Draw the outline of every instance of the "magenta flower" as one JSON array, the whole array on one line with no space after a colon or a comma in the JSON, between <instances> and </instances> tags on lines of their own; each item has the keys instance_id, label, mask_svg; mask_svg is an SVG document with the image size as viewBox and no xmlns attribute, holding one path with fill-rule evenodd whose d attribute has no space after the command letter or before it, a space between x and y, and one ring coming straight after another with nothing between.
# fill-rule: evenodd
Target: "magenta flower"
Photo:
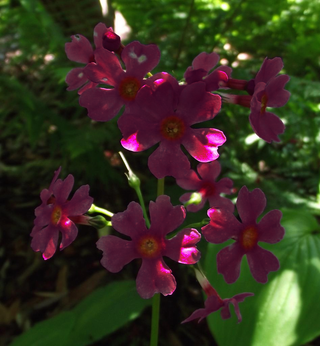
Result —
<instances>
[{"instance_id":1,"label":"magenta flower","mask_svg":"<svg viewBox=\"0 0 320 346\"><path fill-rule=\"evenodd\" d=\"M210 73L209 72L219 61L219 56L217 53L213 52L209 54L205 52L202 52L194 59L191 66L189 66L185 72L184 77L187 83L190 84L201 80L206 83L206 91L214 91L226 85L231 74L232 70L229 66L220 66Z\"/></svg>"},{"instance_id":2,"label":"magenta flower","mask_svg":"<svg viewBox=\"0 0 320 346\"><path fill-rule=\"evenodd\" d=\"M138 293L142 298L147 299L151 298L155 293L161 293L164 295L170 295L176 290L176 281L170 270L164 261L162 256L166 256L180 263L187 264L193 264L199 261L200 254L195 245L199 242L201 237L197 230L192 228L184 229L171 239L166 239L166 235L174 230L183 223L186 215L185 210L183 206L172 206L169 196L162 195L157 198L156 202L150 202L149 208L151 220L151 227L147 229L140 204L131 201L126 211L115 214L112 218L112 226L119 232L131 238L131 241L122 239L112 235L104 236L99 239L97 243L97 248L103 251L103 257L100 263L109 271L115 273L120 271L123 267L134 259L138 258L142 258L142 264L138 274L136 284Z\"/></svg>"},{"instance_id":3,"label":"magenta flower","mask_svg":"<svg viewBox=\"0 0 320 346\"><path fill-rule=\"evenodd\" d=\"M273 59L265 59L254 81L255 86L254 91L250 105L251 112L249 116L249 119L251 126L256 134L267 142L275 141L280 142L278 135L283 133L285 129L285 126L278 116L272 113L266 111L266 107L273 107L275 108L284 106L288 101L291 93L284 89L285 85L290 79L288 75L277 75L283 67L283 63L281 58L278 57Z\"/></svg>"},{"instance_id":4,"label":"magenta flower","mask_svg":"<svg viewBox=\"0 0 320 346\"><path fill-rule=\"evenodd\" d=\"M191 125L213 119L220 109L221 103L219 96L206 92L205 82L197 82L187 86L179 93L174 91L172 83L165 82L159 85L154 92L151 87L146 85L139 92L136 98L135 107L122 115L118 121L118 125L124 137L121 141L122 146L128 150L136 152L145 150L160 142L159 146L149 158L148 163L149 170L159 179L170 175L178 178L191 168L188 159L181 149L181 144L197 160L201 162L209 162L218 159L218 148L227 140L221 131L211 128L192 128Z\"/></svg>"},{"instance_id":5,"label":"magenta flower","mask_svg":"<svg viewBox=\"0 0 320 346\"><path fill-rule=\"evenodd\" d=\"M223 299L220 297L216 291L210 284L206 277L199 271L195 269L197 278L203 289L208 297L205 302L205 308L194 311L187 319L182 322L183 323L189 322L196 319L199 319L198 323L212 313L221 309L221 315L222 319L228 319L231 317L230 308L229 304L233 304L238 319L238 323L242 322L242 318L238 304L248 297L255 295L252 293L244 293L238 294L231 298Z\"/></svg>"},{"instance_id":6,"label":"magenta flower","mask_svg":"<svg viewBox=\"0 0 320 346\"><path fill-rule=\"evenodd\" d=\"M40 197L42 201L41 205L35 209L36 218L34 221L34 226L31 233L32 238L31 246L34 251L42 253L45 260L51 258L54 254L56 250L60 231L62 235L60 250L62 250L73 242L77 236L78 230L74 223L87 223L84 213L88 211L93 202L93 198L89 196L89 185L81 186L75 193L73 197L70 201L67 199L72 189L74 182L74 178L71 174L63 181L57 178L61 170L61 166L55 173L49 188L42 190Z\"/></svg>"},{"instance_id":7,"label":"magenta flower","mask_svg":"<svg viewBox=\"0 0 320 346\"><path fill-rule=\"evenodd\" d=\"M146 82L143 78L149 72L157 65L160 59L160 52L157 46L153 44L145 45L135 41L127 45L123 50L121 54L121 58L126 66L126 71L124 71L119 60L116 55L103 48L98 48L95 52L95 62L88 64L85 69L85 73L91 81L108 85L114 88L92 88L87 90L81 96L79 101L81 106L87 108L89 117L97 121L106 121L110 120L117 115L123 105L129 106L134 103L137 93Z\"/></svg>"},{"instance_id":8,"label":"magenta flower","mask_svg":"<svg viewBox=\"0 0 320 346\"><path fill-rule=\"evenodd\" d=\"M85 37L81 35L71 35L72 41L65 44L65 51L69 60L85 64L95 61L94 51L89 40ZM77 89L83 86L78 92L79 96L86 90L96 86L98 84L91 81L88 82L88 78L84 71L84 67L72 69L66 76L66 83L70 86L66 89L70 91ZM106 33L113 33L112 27L107 28L105 24L100 23L95 26L94 31L94 41L96 48L102 47L104 35Z\"/></svg>"},{"instance_id":9,"label":"magenta flower","mask_svg":"<svg viewBox=\"0 0 320 346\"><path fill-rule=\"evenodd\" d=\"M243 255L246 255L251 272L255 280L265 284L268 280L267 276L270 271L277 271L279 268L279 261L271 252L259 247L258 242L277 243L283 238L285 231L280 222L282 215L281 211L277 210L273 210L269 212L263 217L259 223L256 222L257 218L264 211L266 204L266 199L264 193L259 189L255 189L250 193L245 185L239 192L236 206L242 223L231 213L222 209L209 209L208 214L210 218L210 223L202 228L202 233L207 241L215 244L224 242L230 239L234 239L235 243L221 250L217 255L217 262L218 272L223 275L226 282L231 283L235 282L238 278L240 274L240 267Z\"/></svg>"},{"instance_id":10,"label":"magenta flower","mask_svg":"<svg viewBox=\"0 0 320 346\"><path fill-rule=\"evenodd\" d=\"M232 193L233 181L229 178L224 178L219 181L216 180L221 171L221 167L219 161L214 161L210 163L202 163L197 165L197 171L201 178L192 170L188 171L185 176L177 179L176 182L179 186L186 190L193 190L199 193L201 197L201 202L198 204L189 204L186 209L191 212L197 212L202 208L208 199L211 208L214 207L220 209L225 209L232 213L234 210L234 205L230 200L224 197L220 196L221 193L230 194ZM179 199L183 204L190 200L192 193L187 193L183 195Z\"/></svg>"}]
</instances>

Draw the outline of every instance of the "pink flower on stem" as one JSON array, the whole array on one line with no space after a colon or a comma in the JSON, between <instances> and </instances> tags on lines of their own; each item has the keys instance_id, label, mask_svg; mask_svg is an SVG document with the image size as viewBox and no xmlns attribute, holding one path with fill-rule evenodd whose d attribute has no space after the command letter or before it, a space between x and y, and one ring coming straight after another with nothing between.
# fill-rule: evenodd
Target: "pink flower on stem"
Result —
<instances>
[{"instance_id":1,"label":"pink flower on stem","mask_svg":"<svg viewBox=\"0 0 320 346\"><path fill-rule=\"evenodd\" d=\"M161 293L164 295L170 295L176 290L176 281L170 270L164 261L162 256L166 256L182 264L193 264L199 261L200 254L195 245L199 242L201 237L197 230L192 228L184 229L171 239L167 239L166 235L174 230L183 223L186 215L185 210L183 206L172 206L169 196L162 195L157 198L156 202L150 202L149 208L151 220L151 225L149 229L146 226L141 207L137 202L131 202L126 211L115 214L112 218L112 226L119 232L131 238L131 240L124 240L112 235L104 236L99 239L97 243L97 248L103 251L103 257L100 263L109 271L115 273L120 271L123 267L134 259L138 258L142 258L142 264L138 274L136 282L137 290L140 296L145 299L149 299L156 293Z\"/></svg>"},{"instance_id":2,"label":"pink flower on stem","mask_svg":"<svg viewBox=\"0 0 320 346\"><path fill-rule=\"evenodd\" d=\"M291 93L284 89L285 85L290 79L288 75L277 75L283 67L283 63L281 58L277 57L276 58L270 59L266 58L261 67L254 80L249 81L229 80L228 86L243 90L246 89L250 95L242 95L222 94L223 100L228 103L238 104L242 106L250 108L250 112L249 119L251 127L258 136L267 142L271 143L273 141L279 142L280 140L278 136L284 132L285 126L278 116L270 112L265 111L267 107L272 107L276 108L284 106L288 101Z\"/></svg>"},{"instance_id":3,"label":"pink flower on stem","mask_svg":"<svg viewBox=\"0 0 320 346\"><path fill-rule=\"evenodd\" d=\"M192 170L188 171L185 176L177 179L176 182L179 186L186 190L194 190L201 195L201 202L198 204L191 204L187 205L187 210L191 212L196 212L203 208L204 204L208 199L210 207L213 207L221 209L225 209L232 213L234 210L234 205L230 200L224 197L220 196L221 193L230 194L232 193L233 181L229 178L224 178L219 181L215 181L221 172L221 167L219 161L214 161L210 163L202 163L197 165L197 171L201 178ZM183 195L179 199L183 204L190 200L192 193L187 193Z\"/></svg>"},{"instance_id":4,"label":"pink flower on stem","mask_svg":"<svg viewBox=\"0 0 320 346\"><path fill-rule=\"evenodd\" d=\"M219 61L219 56L217 53L213 52L209 54L205 52L202 52L194 59L191 66L189 66L185 72L184 77L187 83L190 84L198 81L202 81L206 83L206 91L213 91L217 90L223 86L225 86L231 74L232 70L229 66L220 66L210 73L209 72Z\"/></svg>"},{"instance_id":5,"label":"pink flower on stem","mask_svg":"<svg viewBox=\"0 0 320 346\"><path fill-rule=\"evenodd\" d=\"M89 185L81 186L75 193L71 200L67 200L74 183L74 178L71 174L63 181L57 178L61 170L61 166L55 173L49 188L42 190L40 197L42 201L41 205L35 209L36 218L34 221L34 226L30 235L33 238L31 244L32 249L37 252L39 251L43 254L43 258L46 260L52 257L56 250L58 242L59 230L62 235L60 250L62 250L73 242L77 236L78 230L74 223L84 224L88 224L88 218L82 214L88 211L93 202L93 198L89 196Z\"/></svg>"},{"instance_id":6,"label":"pink flower on stem","mask_svg":"<svg viewBox=\"0 0 320 346\"><path fill-rule=\"evenodd\" d=\"M230 239L236 240L233 244L221 250L217 255L217 262L218 272L223 275L226 282L230 284L236 281L240 274L240 267L243 256L246 254L251 273L256 281L261 283L265 283L269 280L267 276L270 271L277 271L279 268L279 261L275 255L259 246L257 242L276 243L283 238L285 231L280 222L282 215L281 211L277 210L273 210L269 212L257 223L257 218L264 211L266 204L266 199L264 193L259 189L255 189L250 193L245 185L239 192L238 198L236 203L241 222L231 213L225 210L213 209L209 209L208 214L210 218L210 223L202 228L202 233L207 241L215 244L222 243Z\"/></svg>"},{"instance_id":7,"label":"pink flower on stem","mask_svg":"<svg viewBox=\"0 0 320 346\"><path fill-rule=\"evenodd\" d=\"M67 56L69 60L85 64L95 61L94 51L90 42L87 38L82 35L71 35L72 41L65 44L65 51ZM84 71L84 67L72 69L66 76L66 83L70 86L66 89L69 91L77 89L83 86L78 92L79 96L86 90L96 86L98 84L91 81L88 82L88 78ZM94 31L94 41L96 48L102 47L104 35L107 33L113 33L112 27L107 28L105 24L100 23L95 26Z\"/></svg>"},{"instance_id":8,"label":"pink flower on stem","mask_svg":"<svg viewBox=\"0 0 320 346\"><path fill-rule=\"evenodd\" d=\"M137 93L146 82L143 78L149 72L157 65L160 59L160 50L155 44L145 45L135 41L127 45L123 50L121 54L121 58L126 66L126 71L124 71L119 60L116 55L103 48L98 48L95 52L95 61L87 65L85 69L85 73L92 82L105 84L113 88L92 88L85 91L81 96L79 102L81 106L87 108L89 117L97 121L106 121L110 120L116 116L123 105L130 106L134 103Z\"/></svg>"},{"instance_id":9,"label":"pink flower on stem","mask_svg":"<svg viewBox=\"0 0 320 346\"><path fill-rule=\"evenodd\" d=\"M211 286L204 274L197 270L195 270L197 279L208 297L205 302L205 308L196 310L187 319L182 322L183 323L189 322L196 319L199 319L198 323L212 313L221 309L221 315L222 319L228 319L231 317L230 308L230 304L233 304L238 319L238 323L242 322L242 318L238 304L246 298L255 295L252 293L244 293L238 294L231 298L223 299L219 296L215 289Z\"/></svg>"},{"instance_id":10,"label":"pink flower on stem","mask_svg":"<svg viewBox=\"0 0 320 346\"><path fill-rule=\"evenodd\" d=\"M197 82L187 86L179 93L175 93L171 83L165 82L159 85L154 92L151 87L146 85L139 92L136 98L135 107L122 115L118 121L118 125L123 135L121 142L122 146L128 150L136 152L143 151L160 142L159 146L148 159L148 166L151 172L159 179L170 175L178 178L191 168L188 159L181 149L181 144L197 160L201 162L209 162L218 159L218 148L227 140L221 131L211 128L192 128L191 125L213 119L220 109L221 104L220 97L207 92L205 82Z\"/></svg>"},{"instance_id":11,"label":"pink flower on stem","mask_svg":"<svg viewBox=\"0 0 320 346\"><path fill-rule=\"evenodd\" d=\"M256 134L261 138L270 143L272 141L280 142L278 135L283 133L285 129L285 126L278 116L270 112L265 111L267 107L272 107L276 108L284 106L288 101L291 93L284 89L285 85L290 79L288 75L277 75L283 67L282 59L278 57L279 58L269 59L266 58L254 81L255 84L254 91L250 105L251 112L249 116L249 119L251 126Z\"/></svg>"}]
</instances>

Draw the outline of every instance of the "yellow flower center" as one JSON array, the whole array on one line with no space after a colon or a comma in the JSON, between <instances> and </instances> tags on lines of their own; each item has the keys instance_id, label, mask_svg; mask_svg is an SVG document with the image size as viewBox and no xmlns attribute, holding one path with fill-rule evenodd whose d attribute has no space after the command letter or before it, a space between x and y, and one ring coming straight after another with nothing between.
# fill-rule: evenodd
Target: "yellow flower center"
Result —
<instances>
[{"instance_id":1,"label":"yellow flower center","mask_svg":"<svg viewBox=\"0 0 320 346\"><path fill-rule=\"evenodd\" d=\"M55 206L52 212L51 216L51 220L54 225L57 225L61 219L62 213L62 211L60 207L59 206Z\"/></svg>"},{"instance_id":2,"label":"yellow flower center","mask_svg":"<svg viewBox=\"0 0 320 346\"><path fill-rule=\"evenodd\" d=\"M153 238L155 237L146 236L141 239L140 240L138 244L138 251L141 255L142 257L146 257L150 258L155 257L159 255L161 250L161 245L158 239Z\"/></svg>"},{"instance_id":3,"label":"yellow flower center","mask_svg":"<svg viewBox=\"0 0 320 346\"><path fill-rule=\"evenodd\" d=\"M261 99L261 114L265 113L267 105L268 99L267 95L265 94L264 94Z\"/></svg>"},{"instance_id":4,"label":"yellow flower center","mask_svg":"<svg viewBox=\"0 0 320 346\"><path fill-rule=\"evenodd\" d=\"M243 230L240 237L240 243L245 250L248 251L252 249L257 243L258 239L258 233L255 227L248 227Z\"/></svg>"},{"instance_id":5,"label":"yellow flower center","mask_svg":"<svg viewBox=\"0 0 320 346\"><path fill-rule=\"evenodd\" d=\"M121 82L119 86L119 90L120 96L124 99L128 101L132 101L136 96L136 95L140 88L140 82L137 78L133 77L125 77Z\"/></svg>"},{"instance_id":6,"label":"yellow flower center","mask_svg":"<svg viewBox=\"0 0 320 346\"><path fill-rule=\"evenodd\" d=\"M183 120L176 116L170 116L162 120L160 127L160 131L163 137L169 140L176 140L180 139L183 135L185 131L185 125L183 121Z\"/></svg>"}]
</instances>

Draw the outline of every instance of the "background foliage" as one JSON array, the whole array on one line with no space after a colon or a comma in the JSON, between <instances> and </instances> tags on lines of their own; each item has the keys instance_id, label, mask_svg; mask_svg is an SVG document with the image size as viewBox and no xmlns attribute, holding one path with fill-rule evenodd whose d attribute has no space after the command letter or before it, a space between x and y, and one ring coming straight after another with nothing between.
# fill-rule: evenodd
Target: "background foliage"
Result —
<instances>
[{"instance_id":1,"label":"background foliage","mask_svg":"<svg viewBox=\"0 0 320 346\"><path fill-rule=\"evenodd\" d=\"M123 43L138 40L143 44L156 43L162 52L161 61L155 72L167 71L180 80L195 56L203 51L216 51L225 62L233 66L233 78L252 79L265 57L282 56L285 66L284 72L292 76L287 88L292 95L288 105L275 111L288 126L281 143L268 145L253 135L248 120L248 110L232 105L225 105L219 115L208 124L225 132L228 141L220 150L223 175L233 178L236 189L245 184L251 189L259 186L268 196L268 209L292 208L315 215L318 222L320 213L319 173L320 159L320 34L318 29L320 6L318 0L228 0L153 0L108 0L109 12L104 17L98 0L65 1L61 0L0 0L0 220L0 258L2 263L0 289L0 330L5 331L1 341L4 345L36 322L70 308L65 299L78 291L74 305L100 284L136 276L137 265L133 264L124 274L102 276L99 264L101 255L94 245L98 235L92 230L80 229L80 236L70 248L46 263L29 248L34 209L39 203L39 192L51 182L52 172L62 165L64 178L69 172L75 176L76 187L88 183L96 203L115 212L124 210L129 202L137 199L127 185L123 167L116 154L120 149L120 133L116 126L116 119L107 123L95 123L86 116L86 110L79 106L77 92L67 92L64 80L67 72L77 65L67 60L63 45L70 40L70 35L80 33L92 40L93 27L101 21L114 28L114 18L121 13L132 31ZM184 272L177 274L178 288L174 298L163 305L164 316L172 313L169 306L174 303L177 310L170 321L162 321L163 339L185 344L197 340L204 345L214 343L205 326L192 325L193 332L178 324L194 310L202 305L201 295L197 285ZM155 199L155 179L147 171L147 153L126 154L127 159L141 179L146 200ZM147 309L142 326L134 324L126 329L131 340L141 336L140 345L148 341L149 313ZM182 190L174 185L174 180L169 178L166 191L177 204ZM121 336L113 333L113 346ZM195 302L187 308L185 302Z\"/></svg>"}]
</instances>

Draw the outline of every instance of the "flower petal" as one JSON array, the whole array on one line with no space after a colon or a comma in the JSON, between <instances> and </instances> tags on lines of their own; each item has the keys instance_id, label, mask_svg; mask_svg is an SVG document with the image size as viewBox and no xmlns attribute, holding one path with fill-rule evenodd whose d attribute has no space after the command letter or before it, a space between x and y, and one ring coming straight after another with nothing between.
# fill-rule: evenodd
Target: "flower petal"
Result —
<instances>
[{"instance_id":1,"label":"flower petal","mask_svg":"<svg viewBox=\"0 0 320 346\"><path fill-rule=\"evenodd\" d=\"M197 174L194 170L188 170L184 175L176 180L177 185L186 190L198 190L202 187L201 186L202 183Z\"/></svg>"},{"instance_id":2,"label":"flower petal","mask_svg":"<svg viewBox=\"0 0 320 346\"><path fill-rule=\"evenodd\" d=\"M250 270L252 275L256 281L261 283L265 283L269 280L267 276L270 271L277 271L280 267L279 261L275 255L269 251L264 249L257 245L251 251L247 253L247 258Z\"/></svg>"},{"instance_id":3,"label":"flower petal","mask_svg":"<svg viewBox=\"0 0 320 346\"><path fill-rule=\"evenodd\" d=\"M75 68L68 72L68 73L65 80L68 85L68 86L67 90L70 91L77 89L84 85L88 80L87 76L83 73L84 68Z\"/></svg>"},{"instance_id":4,"label":"flower petal","mask_svg":"<svg viewBox=\"0 0 320 346\"><path fill-rule=\"evenodd\" d=\"M281 75L271 79L266 86L266 91L268 98L267 107L281 107L285 105L288 101L290 97L290 92L286 90L284 90L285 84L289 81L290 77L287 75Z\"/></svg>"},{"instance_id":5,"label":"flower petal","mask_svg":"<svg viewBox=\"0 0 320 346\"><path fill-rule=\"evenodd\" d=\"M156 293L160 293L165 296L170 295L175 291L176 287L176 281L174 277L171 273L171 271L165 263L162 258L161 259L151 260L143 259L142 264L137 276L136 283L137 290L140 296L145 299L150 299Z\"/></svg>"},{"instance_id":6,"label":"flower petal","mask_svg":"<svg viewBox=\"0 0 320 346\"><path fill-rule=\"evenodd\" d=\"M41 228L49 224L50 223L52 211L54 207L51 203L50 205L42 205L36 209L36 218L34 221L34 225Z\"/></svg>"},{"instance_id":7,"label":"flower petal","mask_svg":"<svg viewBox=\"0 0 320 346\"><path fill-rule=\"evenodd\" d=\"M223 132L212 128L205 128L201 129L191 129L191 135L187 136L183 139L182 143L188 152L197 160L201 162L209 162L215 160L219 157L218 151L218 147L222 145L226 141L226 137L224 136Z\"/></svg>"},{"instance_id":8,"label":"flower petal","mask_svg":"<svg viewBox=\"0 0 320 346\"><path fill-rule=\"evenodd\" d=\"M56 198L56 202L59 204L61 204L65 203L73 187L74 183L74 179L73 175L69 174L65 180L60 184L58 184L56 183L53 188L53 193Z\"/></svg>"},{"instance_id":9,"label":"flower petal","mask_svg":"<svg viewBox=\"0 0 320 346\"><path fill-rule=\"evenodd\" d=\"M151 172L156 178L160 179L166 176L172 176L178 178L184 175L185 171L190 170L190 163L188 159L185 154L181 151L180 145L175 143L171 145L166 141L162 141L159 146L150 156L148 160L148 166Z\"/></svg>"},{"instance_id":10,"label":"flower petal","mask_svg":"<svg viewBox=\"0 0 320 346\"><path fill-rule=\"evenodd\" d=\"M231 213L235 212L234 211L234 205L231 200L221 196L213 196L208 198L210 208L225 210ZM227 179L229 178L224 178Z\"/></svg>"},{"instance_id":11,"label":"flower petal","mask_svg":"<svg viewBox=\"0 0 320 346\"><path fill-rule=\"evenodd\" d=\"M160 60L160 51L158 47L154 44L144 45L137 41L133 41L126 46L121 53L121 57L124 62L126 66L126 70L130 73L135 73L135 76L142 78L149 72L153 70L156 67Z\"/></svg>"},{"instance_id":12,"label":"flower petal","mask_svg":"<svg viewBox=\"0 0 320 346\"><path fill-rule=\"evenodd\" d=\"M243 186L240 190L238 196L236 204L238 212L243 224L249 225L250 224L255 225L258 217L264 210L266 206L266 200L265 195L261 189L255 189L250 193L246 186Z\"/></svg>"},{"instance_id":13,"label":"flower petal","mask_svg":"<svg viewBox=\"0 0 320 346\"><path fill-rule=\"evenodd\" d=\"M125 113L118 119L118 126L123 135L123 139L121 141L122 146L128 150L136 152L137 151L142 151L147 149L158 143L161 139L160 131L158 129L159 127L157 123L154 119L146 117L144 113L138 114Z\"/></svg>"},{"instance_id":14,"label":"flower petal","mask_svg":"<svg viewBox=\"0 0 320 346\"><path fill-rule=\"evenodd\" d=\"M285 229L281 226L280 221L282 217L282 212L279 210L273 210L269 212L261 219L261 220L258 225L259 237L259 241L270 243L276 243L280 241L284 236L285 233Z\"/></svg>"},{"instance_id":15,"label":"flower petal","mask_svg":"<svg viewBox=\"0 0 320 346\"><path fill-rule=\"evenodd\" d=\"M262 82L267 83L268 81L279 73L283 67L283 62L281 58L280 57L276 57L272 59L265 58L265 59L262 65L255 78L255 84Z\"/></svg>"},{"instance_id":16,"label":"flower petal","mask_svg":"<svg viewBox=\"0 0 320 346\"><path fill-rule=\"evenodd\" d=\"M198 164L197 169L198 172L200 176L203 180L206 180L214 182L221 172L221 166L219 162L217 161L212 161L214 162L206 163L202 163Z\"/></svg>"},{"instance_id":17,"label":"flower petal","mask_svg":"<svg viewBox=\"0 0 320 346\"><path fill-rule=\"evenodd\" d=\"M234 283L239 277L242 257L245 255L239 244L235 243L229 246L228 246L220 251L217 255L217 267L218 273L223 275L225 280L229 284Z\"/></svg>"},{"instance_id":18,"label":"flower petal","mask_svg":"<svg viewBox=\"0 0 320 346\"><path fill-rule=\"evenodd\" d=\"M265 112L261 115L260 110L252 110L249 116L250 125L256 134L261 138L269 143L273 142L271 141L280 142L278 135L282 134L285 130L285 126L279 117L272 113Z\"/></svg>"},{"instance_id":19,"label":"flower petal","mask_svg":"<svg viewBox=\"0 0 320 346\"><path fill-rule=\"evenodd\" d=\"M112 30L112 28L107 28L105 24L100 22L100 23L97 24L94 29L93 37L96 48L101 48L103 45L103 36L105 32Z\"/></svg>"},{"instance_id":20,"label":"flower petal","mask_svg":"<svg viewBox=\"0 0 320 346\"><path fill-rule=\"evenodd\" d=\"M81 106L87 108L88 112L88 116L92 119L98 121L108 121L115 117L121 109L123 102L115 89L92 88L83 92L80 97L79 102Z\"/></svg>"},{"instance_id":21,"label":"flower petal","mask_svg":"<svg viewBox=\"0 0 320 346\"><path fill-rule=\"evenodd\" d=\"M180 95L179 103L177 111L177 114L182 114L185 121L188 125L190 125L206 121L214 118L219 111L221 107L221 99L219 95L214 95L206 91L206 84L201 81L186 86L182 91Z\"/></svg>"},{"instance_id":22,"label":"flower petal","mask_svg":"<svg viewBox=\"0 0 320 346\"><path fill-rule=\"evenodd\" d=\"M212 243L216 243L216 244L224 242L233 237L237 237L241 231L243 227L242 225L233 214L225 209L220 209L212 208L208 210L208 215L210 219L210 223L202 228L201 227L202 233L207 241Z\"/></svg>"},{"instance_id":23,"label":"flower petal","mask_svg":"<svg viewBox=\"0 0 320 346\"><path fill-rule=\"evenodd\" d=\"M59 224L59 229L62 234L62 237L60 245L60 251L62 250L71 244L76 238L78 234L78 230L74 223L69 219L67 218L62 219Z\"/></svg>"},{"instance_id":24,"label":"flower petal","mask_svg":"<svg viewBox=\"0 0 320 346\"><path fill-rule=\"evenodd\" d=\"M218 63L219 59L220 59L218 54L214 52L210 53L202 52L194 58L192 62L192 66L195 70L198 69L203 69L207 71L208 72L209 71Z\"/></svg>"},{"instance_id":25,"label":"flower petal","mask_svg":"<svg viewBox=\"0 0 320 346\"><path fill-rule=\"evenodd\" d=\"M203 309L199 309L193 312L191 316L182 322L180 323L184 323L189 322L195 319L199 318L199 322L210 314L216 311L217 311L224 306L223 302L220 298L215 295L212 295L207 298L205 302L205 308Z\"/></svg>"},{"instance_id":26,"label":"flower petal","mask_svg":"<svg viewBox=\"0 0 320 346\"><path fill-rule=\"evenodd\" d=\"M111 220L112 222L112 227L119 232L128 236L133 239L140 235L140 234L144 234L147 230L141 206L135 202L130 202L127 208L124 212L120 212L113 215Z\"/></svg>"},{"instance_id":27,"label":"flower petal","mask_svg":"<svg viewBox=\"0 0 320 346\"><path fill-rule=\"evenodd\" d=\"M87 65L84 70L85 73L90 80L96 83L103 83L114 86L117 85L118 79L119 81L120 76L125 75L118 58L115 54L101 47L102 48L98 48L94 51L95 59L96 63L92 62Z\"/></svg>"},{"instance_id":28,"label":"flower petal","mask_svg":"<svg viewBox=\"0 0 320 346\"><path fill-rule=\"evenodd\" d=\"M56 251L58 240L59 233L58 228L59 227L54 226L50 223L47 227L41 230L37 229L36 231L35 226L32 232L32 236L33 238L31 242L31 247L34 251L38 252L39 251L43 254L43 258L46 260L52 257Z\"/></svg>"},{"instance_id":29,"label":"flower petal","mask_svg":"<svg viewBox=\"0 0 320 346\"><path fill-rule=\"evenodd\" d=\"M174 237L167 241L165 251L163 252L163 256L166 256L180 263L185 264L193 264L197 263L200 259L201 255L200 251L196 248L196 244L200 241L201 237L200 233L196 229L188 228L181 231Z\"/></svg>"},{"instance_id":30,"label":"flower petal","mask_svg":"<svg viewBox=\"0 0 320 346\"><path fill-rule=\"evenodd\" d=\"M62 210L67 214L65 215L72 216L81 215L87 212L91 206L93 202L93 198L89 196L89 189L90 189L89 185L83 185L75 192L71 200L67 202L66 206Z\"/></svg>"},{"instance_id":31,"label":"flower petal","mask_svg":"<svg viewBox=\"0 0 320 346\"><path fill-rule=\"evenodd\" d=\"M176 206L173 206L170 201L170 197L165 195L159 195L154 203L152 200L149 205L150 220L151 222L150 232L156 232L156 234L163 237L167 234L173 231L183 223L186 216L186 212L184 207L180 205Z\"/></svg>"},{"instance_id":32,"label":"flower petal","mask_svg":"<svg viewBox=\"0 0 320 346\"><path fill-rule=\"evenodd\" d=\"M112 235L103 236L98 240L96 244L98 249L103 250L103 256L101 260L102 266L112 273L116 273L120 271L124 266L132 261L132 260L140 257L136 250L132 241L124 240Z\"/></svg>"},{"instance_id":33,"label":"flower petal","mask_svg":"<svg viewBox=\"0 0 320 346\"><path fill-rule=\"evenodd\" d=\"M87 38L82 35L73 35L72 37L71 35L72 42L69 42L65 44L65 51L67 56L69 60L77 62L86 64L90 62L90 60L93 55L93 49L90 42Z\"/></svg>"}]
</instances>

